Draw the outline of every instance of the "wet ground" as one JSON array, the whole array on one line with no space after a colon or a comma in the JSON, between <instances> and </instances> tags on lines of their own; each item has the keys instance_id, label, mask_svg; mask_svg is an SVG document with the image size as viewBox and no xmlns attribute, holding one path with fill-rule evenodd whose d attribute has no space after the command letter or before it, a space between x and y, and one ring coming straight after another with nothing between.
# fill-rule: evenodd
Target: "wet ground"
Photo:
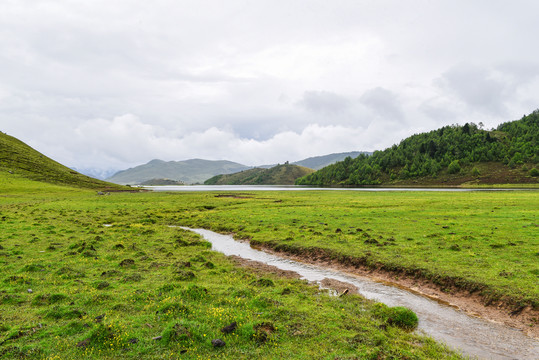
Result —
<instances>
[{"instance_id":1,"label":"wet ground","mask_svg":"<svg viewBox=\"0 0 539 360\"><path fill-rule=\"evenodd\" d=\"M248 243L236 241L230 235L223 235L203 229L189 229L201 235L212 244L212 248L227 255L235 255L245 259L252 260L273 266L284 271L289 275L293 272L297 273L302 278L319 283L323 286L331 287L331 283L340 284L340 292L349 283L351 289L355 289L366 298L382 302L390 306L404 306L414 311L419 316L419 323L418 330L437 340L444 343L466 355L477 357L483 359L522 359L539 360L539 341L525 335L522 331L503 325L471 316L453 307L434 300L411 291L371 280L367 278L324 267L283 258L276 255L253 249Z\"/></svg>"}]
</instances>

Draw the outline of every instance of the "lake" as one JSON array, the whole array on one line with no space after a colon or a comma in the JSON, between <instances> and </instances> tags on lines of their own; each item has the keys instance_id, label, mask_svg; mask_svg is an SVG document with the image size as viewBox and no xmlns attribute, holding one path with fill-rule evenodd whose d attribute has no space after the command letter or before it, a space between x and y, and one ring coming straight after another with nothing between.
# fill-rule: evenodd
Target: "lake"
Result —
<instances>
[{"instance_id":1,"label":"lake","mask_svg":"<svg viewBox=\"0 0 539 360\"><path fill-rule=\"evenodd\" d=\"M361 188L318 187L314 187L290 185L185 185L181 186L144 186L143 188L155 191L230 191L239 192L262 191L341 191L367 191L376 192L399 191L434 191L455 192L478 191L496 191L519 190L526 190L524 189L484 189L448 188L381 188L383 187L369 188L365 187Z\"/></svg>"}]
</instances>

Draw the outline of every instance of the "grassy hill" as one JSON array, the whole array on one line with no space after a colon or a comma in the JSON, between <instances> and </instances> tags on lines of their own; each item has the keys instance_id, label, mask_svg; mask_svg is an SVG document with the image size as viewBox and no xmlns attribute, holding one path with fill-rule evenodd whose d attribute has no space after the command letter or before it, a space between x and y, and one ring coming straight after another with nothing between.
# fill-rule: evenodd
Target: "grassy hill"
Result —
<instances>
[{"instance_id":1,"label":"grassy hill","mask_svg":"<svg viewBox=\"0 0 539 360\"><path fill-rule=\"evenodd\" d=\"M0 172L5 176L21 177L26 179L58 185L67 185L71 186L109 191L126 190L125 187L92 178L77 172L64 166L40 153L21 141L11 136L0 132Z\"/></svg>"},{"instance_id":2,"label":"grassy hill","mask_svg":"<svg viewBox=\"0 0 539 360\"><path fill-rule=\"evenodd\" d=\"M217 161L198 159L193 159L182 161L165 161L156 159L144 164L119 172L106 180L118 184L140 184L153 179L170 179L180 181L187 184L194 183L200 183L209 178L218 174L229 174L250 168L238 163L223 160Z\"/></svg>"},{"instance_id":3,"label":"grassy hill","mask_svg":"<svg viewBox=\"0 0 539 360\"><path fill-rule=\"evenodd\" d=\"M315 170L300 166L289 164L284 164L282 165L278 165L269 169L256 168L247 170L232 174L224 174L215 176L209 179L204 182L205 185L293 185L296 179L311 173Z\"/></svg>"},{"instance_id":4,"label":"grassy hill","mask_svg":"<svg viewBox=\"0 0 539 360\"><path fill-rule=\"evenodd\" d=\"M484 130L472 123L468 123L463 126L451 125L426 133L414 135L383 151L375 151L372 156L361 155L354 159L348 158L297 180L297 185L432 185L531 184L539 184L539 173L537 169L539 161L539 147L537 143L539 136L539 109L530 114L520 120L500 124L497 129L490 131Z\"/></svg>"}]
</instances>

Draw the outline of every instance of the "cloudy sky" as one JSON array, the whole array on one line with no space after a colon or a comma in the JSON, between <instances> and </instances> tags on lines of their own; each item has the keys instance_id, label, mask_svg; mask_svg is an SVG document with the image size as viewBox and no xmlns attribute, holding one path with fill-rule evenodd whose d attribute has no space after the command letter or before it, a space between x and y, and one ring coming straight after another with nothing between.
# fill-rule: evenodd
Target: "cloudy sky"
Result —
<instances>
[{"instance_id":1,"label":"cloudy sky","mask_svg":"<svg viewBox=\"0 0 539 360\"><path fill-rule=\"evenodd\" d=\"M301 160L306 157L344 151L383 149L412 134L455 123L482 122L488 129L502 122L517 119L539 107L539 49L537 45L539 2L535 0L324 0L159 0L149 1L127 0L0 0L0 130L14 136L65 165L81 169L123 169L155 159L182 160L191 158L226 159L249 165Z\"/></svg>"}]
</instances>

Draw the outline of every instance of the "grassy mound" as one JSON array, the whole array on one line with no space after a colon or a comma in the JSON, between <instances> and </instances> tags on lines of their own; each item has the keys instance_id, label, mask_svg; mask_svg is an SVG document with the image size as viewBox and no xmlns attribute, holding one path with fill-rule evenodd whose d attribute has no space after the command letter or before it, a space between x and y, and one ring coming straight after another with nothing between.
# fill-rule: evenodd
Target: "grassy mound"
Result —
<instances>
[{"instance_id":1,"label":"grassy mound","mask_svg":"<svg viewBox=\"0 0 539 360\"><path fill-rule=\"evenodd\" d=\"M19 140L11 136L0 132L0 173L5 176L10 175L16 175L30 180L44 182L59 185L66 185L83 188L96 189L107 191L112 191L127 190L128 188L88 177L68 168L45 156Z\"/></svg>"}]
</instances>

